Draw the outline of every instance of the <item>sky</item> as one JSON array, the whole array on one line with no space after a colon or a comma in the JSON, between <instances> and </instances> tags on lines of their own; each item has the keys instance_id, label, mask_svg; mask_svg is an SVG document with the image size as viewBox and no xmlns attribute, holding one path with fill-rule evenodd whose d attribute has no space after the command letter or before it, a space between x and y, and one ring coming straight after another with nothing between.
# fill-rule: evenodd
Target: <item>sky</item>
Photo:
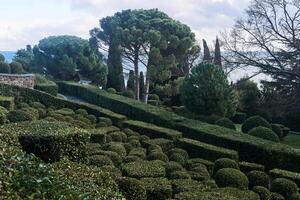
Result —
<instances>
[{"instance_id":1,"label":"sky","mask_svg":"<svg viewBox=\"0 0 300 200\"><path fill-rule=\"evenodd\" d=\"M171 17L180 21L190 26L196 37L199 42L204 38L212 45L212 41L223 31L230 29L234 24L235 20L242 15L250 2L250 0L0 0L1 9L0 14L0 51L16 51L17 49L24 48L27 43L33 45L43 38L52 35L75 35L87 39L89 38L89 30L99 26L99 20L106 16L112 15L116 12L121 10L142 8L146 9L153 8L157 8L166 13Z\"/></svg>"}]
</instances>

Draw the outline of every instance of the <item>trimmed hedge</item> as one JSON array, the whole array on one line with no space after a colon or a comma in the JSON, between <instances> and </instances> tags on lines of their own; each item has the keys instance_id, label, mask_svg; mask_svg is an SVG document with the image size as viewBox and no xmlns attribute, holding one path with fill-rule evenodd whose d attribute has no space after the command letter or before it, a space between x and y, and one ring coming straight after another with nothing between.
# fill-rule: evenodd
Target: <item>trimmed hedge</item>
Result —
<instances>
[{"instance_id":1,"label":"trimmed hedge","mask_svg":"<svg viewBox=\"0 0 300 200\"><path fill-rule=\"evenodd\" d=\"M288 179L282 178L278 178L274 180L273 180L271 184L271 191L280 194L286 198L287 199L294 194L298 192L298 187L295 182L292 181Z\"/></svg>"},{"instance_id":2,"label":"trimmed hedge","mask_svg":"<svg viewBox=\"0 0 300 200\"><path fill-rule=\"evenodd\" d=\"M272 179L280 178L284 178L289 179L293 181L300 187L300 173L293 172L285 170L279 169L272 169L274 170L270 170L269 173Z\"/></svg>"},{"instance_id":3,"label":"trimmed hedge","mask_svg":"<svg viewBox=\"0 0 300 200\"><path fill-rule=\"evenodd\" d=\"M137 178L150 177L164 177L166 173L165 170L165 169L161 162L157 161L139 161L135 162L131 162L126 164L122 167L123 174L129 177Z\"/></svg>"},{"instance_id":4,"label":"trimmed hedge","mask_svg":"<svg viewBox=\"0 0 300 200\"><path fill-rule=\"evenodd\" d=\"M256 127L262 126L263 127L269 128L270 129L272 128L270 123L268 121L261 117L257 115L255 116L253 116L247 119L243 124L241 128L242 130L242 132L247 133L252 129Z\"/></svg>"},{"instance_id":5,"label":"trimmed hedge","mask_svg":"<svg viewBox=\"0 0 300 200\"><path fill-rule=\"evenodd\" d=\"M118 178L117 182L120 190L126 199L131 200L145 200L147 199L146 190L142 182L134 178L124 177L119 179Z\"/></svg>"},{"instance_id":6,"label":"trimmed hedge","mask_svg":"<svg viewBox=\"0 0 300 200\"><path fill-rule=\"evenodd\" d=\"M243 162L239 162L239 166L240 170L244 173L247 173L254 170L259 171L265 171L265 167L264 166L259 164L246 162L242 161Z\"/></svg>"},{"instance_id":7,"label":"trimmed hedge","mask_svg":"<svg viewBox=\"0 0 300 200\"><path fill-rule=\"evenodd\" d=\"M247 176L239 170L231 168L225 168L221 169L216 173L215 178L216 184L220 187L233 187L241 189L247 189L248 187L249 182Z\"/></svg>"},{"instance_id":8,"label":"trimmed hedge","mask_svg":"<svg viewBox=\"0 0 300 200\"><path fill-rule=\"evenodd\" d=\"M229 119L227 118L222 118L218 120L215 122L216 125L224 127L231 129L236 130L235 124Z\"/></svg>"},{"instance_id":9,"label":"trimmed hedge","mask_svg":"<svg viewBox=\"0 0 300 200\"><path fill-rule=\"evenodd\" d=\"M253 186L253 191L258 194L259 194L261 200L271 200L271 193L267 188L260 186L255 186L254 188Z\"/></svg>"},{"instance_id":10,"label":"trimmed hedge","mask_svg":"<svg viewBox=\"0 0 300 200\"><path fill-rule=\"evenodd\" d=\"M170 129L157 126L156 125L143 122L139 121L128 120L123 122L123 126L124 128L128 128L135 131L140 132L138 133L143 134L148 136L151 138L164 138L172 140L175 140L182 137L182 133L175 130Z\"/></svg>"},{"instance_id":11,"label":"trimmed hedge","mask_svg":"<svg viewBox=\"0 0 300 200\"><path fill-rule=\"evenodd\" d=\"M212 161L214 161L220 158L224 158L225 157L230 158L236 160L238 160L238 154L236 151L223 148L208 144L195 140L184 138L182 138L177 141L176 142L176 146L177 146L184 149L188 152L190 157L198 157Z\"/></svg>"},{"instance_id":12,"label":"trimmed hedge","mask_svg":"<svg viewBox=\"0 0 300 200\"><path fill-rule=\"evenodd\" d=\"M149 123L153 123L159 126L175 129L182 132L184 137L197 140L219 146L239 151L240 159L249 162L259 163L265 165L267 169L274 168L279 168L291 170L299 170L300 152L286 145L276 144L244 134L239 133L236 131L186 118L177 115L173 113L154 106L144 104L135 100L126 98L118 95L110 94L95 87L80 85L74 83L64 82L58 83L60 92L75 96L77 96L91 103L110 109L115 112L119 113L136 120L141 120Z\"/></svg>"},{"instance_id":13,"label":"trimmed hedge","mask_svg":"<svg viewBox=\"0 0 300 200\"><path fill-rule=\"evenodd\" d=\"M261 138L267 140L273 141L275 142L279 142L279 137L270 129L265 127L259 126L260 127L256 127L250 130L248 133L250 135Z\"/></svg>"},{"instance_id":14,"label":"trimmed hedge","mask_svg":"<svg viewBox=\"0 0 300 200\"><path fill-rule=\"evenodd\" d=\"M171 184L169 180L165 178L142 178L141 181L145 188L146 188L147 196L147 200L164 200L168 199L172 197L172 188Z\"/></svg>"},{"instance_id":15,"label":"trimmed hedge","mask_svg":"<svg viewBox=\"0 0 300 200\"><path fill-rule=\"evenodd\" d=\"M1 96L0 97L0 106L4 107L5 108L10 111L14 109L14 99L13 97Z\"/></svg>"},{"instance_id":16,"label":"trimmed hedge","mask_svg":"<svg viewBox=\"0 0 300 200\"><path fill-rule=\"evenodd\" d=\"M247 176L249 181L249 188L251 189L255 186L262 186L268 188L269 186L270 180L269 175L264 172L260 171L252 171L248 173L247 172Z\"/></svg>"},{"instance_id":17,"label":"trimmed hedge","mask_svg":"<svg viewBox=\"0 0 300 200\"><path fill-rule=\"evenodd\" d=\"M58 92L58 86L54 83L52 84L38 84L34 86L34 89L42 91L54 96L57 96Z\"/></svg>"},{"instance_id":18,"label":"trimmed hedge","mask_svg":"<svg viewBox=\"0 0 300 200\"><path fill-rule=\"evenodd\" d=\"M229 168L238 169L239 171L239 166L237 162L234 160L227 158L219 158L221 159L217 159L214 164L213 171L213 175L214 175L221 169L225 168Z\"/></svg>"}]
</instances>

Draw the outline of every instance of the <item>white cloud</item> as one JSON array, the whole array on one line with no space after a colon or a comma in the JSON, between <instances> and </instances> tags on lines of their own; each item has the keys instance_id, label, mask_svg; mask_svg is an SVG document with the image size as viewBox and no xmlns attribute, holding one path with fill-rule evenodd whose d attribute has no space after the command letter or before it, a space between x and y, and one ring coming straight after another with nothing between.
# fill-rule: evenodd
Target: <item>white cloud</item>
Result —
<instances>
[{"instance_id":1,"label":"white cloud","mask_svg":"<svg viewBox=\"0 0 300 200\"><path fill-rule=\"evenodd\" d=\"M50 35L58 35L67 34L76 35L84 38L88 38L89 30L98 25L99 19L108 15L112 15L116 12L126 9L145 8L158 8L166 13L170 16L190 26L195 33L198 39L206 38L210 42L223 30L232 26L235 18L241 14L249 2L249 0L171 0L167 1L163 0L78 0L60 0L69 5L69 9L63 18L61 12L57 18L54 8L53 15L45 18L39 18L38 16L34 18L14 19L8 16L4 19L0 19L0 50L15 50L23 47L27 44L35 44L41 39ZM59 1L52 0L55 5L59 6ZM34 0L36 5L40 2ZM41 6L41 9L49 9Z\"/></svg>"}]
</instances>

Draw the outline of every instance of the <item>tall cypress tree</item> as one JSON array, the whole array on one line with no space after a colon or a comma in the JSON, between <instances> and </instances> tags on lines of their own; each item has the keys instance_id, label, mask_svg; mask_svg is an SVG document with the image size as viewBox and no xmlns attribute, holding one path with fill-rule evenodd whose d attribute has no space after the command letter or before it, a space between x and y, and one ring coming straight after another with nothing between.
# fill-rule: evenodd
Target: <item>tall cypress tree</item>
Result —
<instances>
[{"instance_id":1,"label":"tall cypress tree","mask_svg":"<svg viewBox=\"0 0 300 200\"><path fill-rule=\"evenodd\" d=\"M222 67L221 52L220 47L219 40L220 39L216 38L215 50L214 63L216 65Z\"/></svg>"},{"instance_id":2,"label":"tall cypress tree","mask_svg":"<svg viewBox=\"0 0 300 200\"><path fill-rule=\"evenodd\" d=\"M119 43L115 40L112 39L110 42L109 48L108 61L107 60L108 68L107 87L108 88L113 88L117 90L118 91L123 91L125 87L124 84L124 80L122 63L120 50L119 47Z\"/></svg>"},{"instance_id":3,"label":"tall cypress tree","mask_svg":"<svg viewBox=\"0 0 300 200\"><path fill-rule=\"evenodd\" d=\"M203 38L203 45L204 53L203 62L211 62L212 61L210 53L210 51L207 44L205 40Z\"/></svg>"},{"instance_id":4,"label":"tall cypress tree","mask_svg":"<svg viewBox=\"0 0 300 200\"><path fill-rule=\"evenodd\" d=\"M135 71L131 70L130 69L129 76L127 83L127 90L130 90L135 91L135 77L134 72Z\"/></svg>"},{"instance_id":5,"label":"tall cypress tree","mask_svg":"<svg viewBox=\"0 0 300 200\"><path fill-rule=\"evenodd\" d=\"M143 72L140 72L139 83L140 81L139 85L140 89L140 100L143 100L145 95L145 87L144 76Z\"/></svg>"}]
</instances>

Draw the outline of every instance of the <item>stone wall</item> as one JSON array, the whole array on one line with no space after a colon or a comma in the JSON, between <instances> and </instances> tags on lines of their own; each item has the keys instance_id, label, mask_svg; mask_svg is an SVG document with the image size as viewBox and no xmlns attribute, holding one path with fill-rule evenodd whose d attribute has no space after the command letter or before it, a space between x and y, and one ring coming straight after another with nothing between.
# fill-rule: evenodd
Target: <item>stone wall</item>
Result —
<instances>
[{"instance_id":1,"label":"stone wall","mask_svg":"<svg viewBox=\"0 0 300 200\"><path fill-rule=\"evenodd\" d=\"M34 89L35 77L33 74L1 74L0 72L0 83L8 84L10 85L14 85L22 87L30 88Z\"/></svg>"}]
</instances>

